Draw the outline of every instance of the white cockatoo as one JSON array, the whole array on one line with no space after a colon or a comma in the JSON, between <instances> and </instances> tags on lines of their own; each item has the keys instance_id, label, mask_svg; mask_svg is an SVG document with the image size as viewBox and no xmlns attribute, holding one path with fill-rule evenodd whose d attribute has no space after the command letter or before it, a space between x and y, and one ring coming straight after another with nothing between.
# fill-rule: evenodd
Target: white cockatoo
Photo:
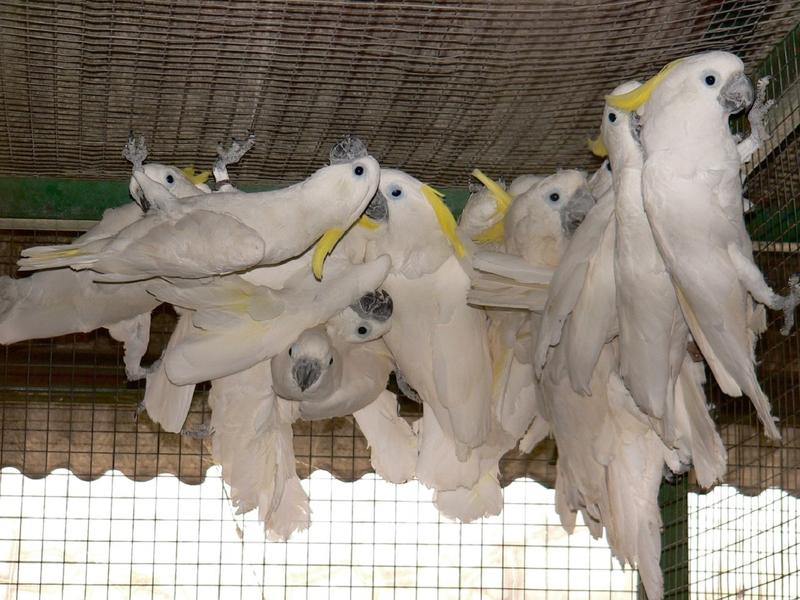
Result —
<instances>
[{"instance_id":1,"label":"white cockatoo","mask_svg":"<svg viewBox=\"0 0 800 600\"><path fill-rule=\"evenodd\" d=\"M467 460L470 450L485 442L490 426L491 372L485 316L480 310L468 306L466 300L470 279L460 259L465 256L465 249L456 232L456 221L435 190L400 170L382 169L378 194L372 202L377 205L387 204L380 212L373 206L373 215L383 213L383 218L369 217L366 223L370 229L360 228L367 240L363 247L366 258L387 254L392 260L391 270L382 286L395 302L391 330L385 334L384 339L405 379L418 393L424 404L425 412L432 411L441 429L455 446L458 459ZM435 466L436 456L427 458L431 466Z\"/></svg>"},{"instance_id":2,"label":"white cockatoo","mask_svg":"<svg viewBox=\"0 0 800 600\"><path fill-rule=\"evenodd\" d=\"M539 318L526 310L489 310L489 335L492 363L492 429L487 441L473 452L462 470L469 469L476 481L471 485L462 485L454 489L438 488L434 500L442 514L466 521L498 513L502 508L502 495L498 479L500 458L514 447L532 423L527 442L532 445L546 436L550 425L541 417L539 391L530 362L531 322ZM483 253L483 266L488 269L498 267L495 275L532 282L541 273L551 272L556 267L559 254L577 225L593 204L585 176L577 171L564 171L542 179L511 201L501 231L504 236L499 248L506 253ZM503 307L513 304L497 289L490 299ZM436 451L446 457L447 448L439 447ZM427 424L423 414L422 432L426 431Z\"/></svg>"},{"instance_id":3,"label":"white cockatoo","mask_svg":"<svg viewBox=\"0 0 800 600\"><path fill-rule=\"evenodd\" d=\"M391 483L401 483L413 477L417 455L416 436L406 421L398 415L396 396L385 389L391 371L395 368L393 359L381 337L391 328L392 299L384 290L367 294L323 325L305 331L286 349L271 359L273 387L280 397L297 402L300 417L306 420L326 419L352 414L371 448L371 462L377 474Z\"/></svg>"},{"instance_id":4,"label":"white cockatoo","mask_svg":"<svg viewBox=\"0 0 800 600\"><path fill-rule=\"evenodd\" d=\"M150 312L161 303L147 292L145 283L109 284L95 283L95 272L77 272L67 268L61 268L35 273L28 277L17 279L0 276L0 343L9 344L22 340L52 337L106 327L113 338L125 344L124 362L128 379L138 379L147 374L140 364L149 342ZM74 241L77 245L114 235L141 219L144 214L140 206L144 198L141 185L132 176L130 186L130 192L135 201L115 208L107 209L98 223ZM175 196L176 201L210 191L201 175L194 183L177 167L155 163L140 165L139 181L148 180L147 186L161 186Z\"/></svg>"},{"instance_id":5,"label":"white cockatoo","mask_svg":"<svg viewBox=\"0 0 800 600\"><path fill-rule=\"evenodd\" d=\"M634 400L643 412L653 418L652 424L667 445L677 449L684 464L694 463L698 482L704 487L709 487L723 476L726 468L726 451L708 411L703 387L705 380L703 366L694 364L687 350L689 332L678 303L671 280L654 240L642 201L641 176L643 157L637 133L638 120L632 113L605 105L600 138L591 144L595 152L607 156L613 168L614 212L617 227L614 257L614 274L616 289L616 307L619 325L619 371ZM616 87L612 95L625 94L640 87L640 82L632 81Z\"/></svg>"},{"instance_id":6,"label":"white cockatoo","mask_svg":"<svg viewBox=\"0 0 800 600\"><path fill-rule=\"evenodd\" d=\"M299 255L317 241L312 267L316 277L321 279L324 259L349 227L356 221L376 191L379 177L379 164L368 154L365 146L354 137L332 148L330 165L319 170L300 183L280 190L256 193L233 192L198 196L176 203L172 195L162 190L143 190L149 204L145 216L114 235L74 245L34 247L24 250L18 264L23 271L65 266L97 271L96 281L132 281L154 277L183 278L200 278L240 271L253 267L279 263ZM133 171L140 185L140 172Z\"/></svg>"},{"instance_id":7,"label":"white cockatoo","mask_svg":"<svg viewBox=\"0 0 800 600\"><path fill-rule=\"evenodd\" d=\"M269 361L263 361L243 371L212 381L208 402L211 409L212 451L214 460L221 465L223 480L231 486L231 500L241 514L257 508L269 539L287 540L292 533L307 529L310 519L309 499L301 484L296 472L292 425L298 416L296 403L279 398L272 389L272 379Z\"/></svg>"},{"instance_id":8,"label":"white cockatoo","mask_svg":"<svg viewBox=\"0 0 800 600\"><path fill-rule=\"evenodd\" d=\"M563 256L550 257L549 261L558 264L549 287L547 300L533 349L533 362L536 375L540 376L547 359L549 348L561 342L567 344L566 363L560 366L567 369L572 386L578 391L587 391L594 367L604 344L616 334L615 292L613 262L615 223L613 218L614 200L613 189L604 185L603 180L610 180L610 172L602 165L593 178L598 190L606 189L580 223L580 227L573 228L574 235L564 238L558 246L552 244L551 252L563 252ZM529 261L539 254L536 247L528 243L530 256ZM569 326L565 327L568 317L574 313Z\"/></svg>"},{"instance_id":9,"label":"white cockatoo","mask_svg":"<svg viewBox=\"0 0 800 600\"><path fill-rule=\"evenodd\" d=\"M792 293L787 300L772 291L753 261L752 246L743 220L740 163L743 158L728 125L729 115L747 108L755 96L741 60L729 53L713 51L674 61L647 83L628 93L607 97L607 103L616 109L641 111L641 142L645 158L642 173L643 204L658 248L671 277L680 307L693 337L702 352L723 392L734 397L745 394L751 399L770 439L780 438L767 398L755 377L753 344L764 317L759 317L752 299L774 309L792 313L796 299Z\"/></svg>"}]
</instances>

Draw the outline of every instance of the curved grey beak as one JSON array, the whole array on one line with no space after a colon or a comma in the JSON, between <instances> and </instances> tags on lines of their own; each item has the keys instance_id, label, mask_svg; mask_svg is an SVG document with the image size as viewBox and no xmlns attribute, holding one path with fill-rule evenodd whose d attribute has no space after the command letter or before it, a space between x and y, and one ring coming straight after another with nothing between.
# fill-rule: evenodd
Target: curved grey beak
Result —
<instances>
[{"instance_id":1,"label":"curved grey beak","mask_svg":"<svg viewBox=\"0 0 800 600\"><path fill-rule=\"evenodd\" d=\"M314 359L300 358L292 368L292 375L302 392L306 390L318 380L321 374L322 370L320 362Z\"/></svg>"},{"instance_id":2,"label":"curved grey beak","mask_svg":"<svg viewBox=\"0 0 800 600\"><path fill-rule=\"evenodd\" d=\"M591 193L587 187L582 187L576 191L570 202L561 210L561 221L562 227L567 237L571 237L583 221L587 214L595 206L595 200Z\"/></svg>"},{"instance_id":3,"label":"curved grey beak","mask_svg":"<svg viewBox=\"0 0 800 600\"><path fill-rule=\"evenodd\" d=\"M380 190L378 189L375 195L371 200L365 209L364 214L371 219L380 222L388 220L388 204L387 200Z\"/></svg>"},{"instance_id":4,"label":"curved grey beak","mask_svg":"<svg viewBox=\"0 0 800 600\"><path fill-rule=\"evenodd\" d=\"M729 113L734 114L748 108L754 102L754 88L749 78L743 73L738 73L737 75L729 79L721 89L717 99L721 106Z\"/></svg>"}]
</instances>

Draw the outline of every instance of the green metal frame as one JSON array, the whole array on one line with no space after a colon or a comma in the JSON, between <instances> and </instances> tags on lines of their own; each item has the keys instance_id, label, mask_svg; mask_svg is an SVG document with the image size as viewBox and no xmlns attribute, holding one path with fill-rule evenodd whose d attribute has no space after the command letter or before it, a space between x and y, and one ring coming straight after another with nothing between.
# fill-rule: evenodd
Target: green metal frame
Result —
<instances>
[{"instance_id":1,"label":"green metal frame","mask_svg":"<svg viewBox=\"0 0 800 600\"><path fill-rule=\"evenodd\" d=\"M129 202L128 181L100 181L63 178L13 177L0 177L0 217L7 227L16 223L22 226L27 222L36 228L47 229L70 229L74 227L61 227L53 221L71 221L81 224L76 229L90 227L90 222L100 220L104 210L122 205ZM467 200L470 191L462 188L450 188L441 190L445 195L445 202L455 214L459 214ZM250 192L277 189L278 185L256 182L245 182L238 186L244 191Z\"/></svg>"}]
</instances>

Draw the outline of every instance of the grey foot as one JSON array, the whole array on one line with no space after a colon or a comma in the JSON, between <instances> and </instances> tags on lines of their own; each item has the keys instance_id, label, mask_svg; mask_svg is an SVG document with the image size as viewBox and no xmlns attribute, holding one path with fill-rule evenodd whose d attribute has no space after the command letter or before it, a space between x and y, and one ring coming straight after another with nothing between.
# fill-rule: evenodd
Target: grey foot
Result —
<instances>
[{"instance_id":1,"label":"grey foot","mask_svg":"<svg viewBox=\"0 0 800 600\"><path fill-rule=\"evenodd\" d=\"M255 144L255 133L250 132L244 140L239 140L233 137L230 146L226 148L220 143L217 147L217 152L218 158L213 167L223 169L228 165L237 163Z\"/></svg>"},{"instance_id":2,"label":"grey foot","mask_svg":"<svg viewBox=\"0 0 800 600\"><path fill-rule=\"evenodd\" d=\"M148 154L148 152L144 136L140 134L135 134L132 130L129 135L128 141L123 150L122 156L132 163L134 172L142 169L142 165Z\"/></svg>"},{"instance_id":3,"label":"grey foot","mask_svg":"<svg viewBox=\"0 0 800 600\"><path fill-rule=\"evenodd\" d=\"M795 320L795 310L800 302L800 274L796 273L789 278L789 294L783 300L783 305L782 309L784 316L784 325L781 331L781 335L788 336L794 326Z\"/></svg>"},{"instance_id":4,"label":"grey foot","mask_svg":"<svg viewBox=\"0 0 800 600\"><path fill-rule=\"evenodd\" d=\"M760 144L769 139L770 135L767 128L766 119L768 111L774 104L774 99L766 100L766 89L772 77L766 76L759 79L756 86L756 97L753 105L748 114L748 120L750 124L751 134Z\"/></svg>"}]
</instances>

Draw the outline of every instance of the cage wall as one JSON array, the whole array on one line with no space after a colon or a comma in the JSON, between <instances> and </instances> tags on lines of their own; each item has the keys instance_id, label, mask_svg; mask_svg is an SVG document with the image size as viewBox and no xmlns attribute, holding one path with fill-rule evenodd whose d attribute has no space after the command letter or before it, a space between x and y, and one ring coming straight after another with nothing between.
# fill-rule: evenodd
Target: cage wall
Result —
<instances>
[{"instance_id":1,"label":"cage wall","mask_svg":"<svg viewBox=\"0 0 800 600\"><path fill-rule=\"evenodd\" d=\"M746 195L755 208L747 217L760 268L777 287L800 269L797 204L800 193L798 22L800 11L795 2L611 2L599 3L437 2L302 2L208 3L0 3L0 205L5 228L0 235L3 274L11 274L22 247L71 240L74 221L97 219L103 208L126 202L128 166L118 155L131 127L152 139L153 157L181 164L210 165L217 141L254 129L260 142L234 174L254 189L299 179L323 163L329 142L354 130L368 139L382 163L398 166L452 192L448 199L458 209L473 167L509 177L528 171L546 172L565 167L593 168L598 164L585 150L585 140L595 134L604 96L619 81L648 75L671 58L714 47L731 50L743 57L751 76L772 75L771 140L746 168ZM320 483L324 528L292 546L262 545L254 524L225 513L224 492L199 431L209 417L203 389L196 396L184 436L165 433L145 417L134 419L143 386L125 382L120 346L103 331L4 346L0 383L0 463L4 470L0 495L13 500L2 517L18 525L6 538L16 559L0 580L12 599L36 593L122 595L202 597L211 588L241 598L267 589L266 597L317 597L339 586L356 597L447 597L622 598L636 595L631 574L612 567L606 549L589 542L584 532L566 541L540 501L547 495L522 477L553 485L556 449L547 443L530 456L511 454L503 462L504 483L516 483L503 516L472 527L442 523L428 513L429 499L420 491L379 492L371 482L368 449L352 418L299 425L294 429L298 471L314 494L319 468L354 484ZM759 378L781 423L782 443L768 443L747 400L724 397L712 383L708 393L730 457L725 487L700 496L690 477L662 489L665 545L662 560L668 598L790 598L798 596L798 436L800 337L781 337L775 317L758 345ZM140 493L150 499L160 485L169 505L192 505L191 513L162 539L166 566L154 560L141 571L150 581L137 581L133 549L156 530L157 513L126 521ZM70 508L72 495L100 509L109 529L94 540L103 553L81 546L73 563L66 560L67 544L81 541L66 513L54 524L29 512L54 501ZM156 313L146 361L156 360L174 324L174 314L166 307ZM420 522L433 527L410 538L383 538L376 525L385 522L400 532ZM211 529L225 541L216 564L202 560L198 545L211 543ZM374 516L337 523L336 506ZM342 539L350 543L350 570L336 563ZM64 550L51 559L31 531ZM391 547L391 566L366 542ZM60 469L100 484L91 492ZM322 569L321 581L299 574L311 564ZM42 231L41 217L59 220L58 231ZM204 499L201 487L219 484L218 496ZM172 474L195 489L160 483ZM99 556L106 570L90 576L90 563ZM33 548L33 560L23 560L23 545ZM360 547L371 558L354 562ZM20 588L20 567L31 584ZM86 532L94 526L79 512ZM47 537L51 526L66 533ZM121 499L103 485L123 490ZM74 566L84 577L68 578ZM127 477L144 486L129 488ZM110 559L124 545L119 562Z\"/></svg>"}]
</instances>

